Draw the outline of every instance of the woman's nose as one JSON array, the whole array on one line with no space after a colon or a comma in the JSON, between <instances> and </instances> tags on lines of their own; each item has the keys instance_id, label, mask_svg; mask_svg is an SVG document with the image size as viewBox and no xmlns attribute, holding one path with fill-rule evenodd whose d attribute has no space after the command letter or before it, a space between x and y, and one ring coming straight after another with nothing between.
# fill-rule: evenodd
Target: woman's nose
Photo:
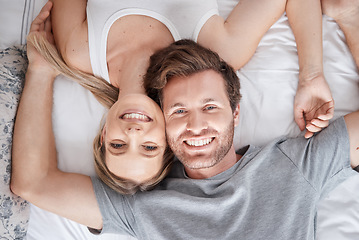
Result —
<instances>
[{"instance_id":1,"label":"woman's nose","mask_svg":"<svg viewBox=\"0 0 359 240\"><path fill-rule=\"evenodd\" d=\"M140 125L136 124L133 124L126 126L126 132L130 133L133 132L138 132L143 131L143 127Z\"/></svg>"}]
</instances>

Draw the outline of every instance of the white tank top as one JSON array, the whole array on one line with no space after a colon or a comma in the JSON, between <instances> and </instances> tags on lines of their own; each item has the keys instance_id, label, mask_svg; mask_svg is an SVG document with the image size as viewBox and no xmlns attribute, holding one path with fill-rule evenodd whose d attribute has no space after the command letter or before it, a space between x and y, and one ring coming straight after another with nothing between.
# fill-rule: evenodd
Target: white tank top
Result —
<instances>
[{"instance_id":1,"label":"white tank top","mask_svg":"<svg viewBox=\"0 0 359 240\"><path fill-rule=\"evenodd\" d=\"M111 25L118 19L124 16L131 15L141 15L151 17L163 23L170 31L175 41L182 39L190 39L197 41L198 34L205 23L211 16L218 15L218 8L216 0L126 0L128 1L120 0L88 0L87 5L88 37L89 45L89 51L92 69L95 76L102 77L110 83L106 57L107 38Z\"/></svg>"}]
</instances>

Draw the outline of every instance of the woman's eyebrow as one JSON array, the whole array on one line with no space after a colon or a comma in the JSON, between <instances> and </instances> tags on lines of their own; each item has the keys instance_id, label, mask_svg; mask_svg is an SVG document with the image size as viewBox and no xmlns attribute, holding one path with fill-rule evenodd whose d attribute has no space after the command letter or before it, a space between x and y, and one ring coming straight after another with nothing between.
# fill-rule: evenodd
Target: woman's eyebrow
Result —
<instances>
[{"instance_id":1,"label":"woman's eyebrow","mask_svg":"<svg viewBox=\"0 0 359 240\"><path fill-rule=\"evenodd\" d=\"M160 153L160 151L156 151L156 153L152 154L141 153L142 156L149 158L153 158L157 157Z\"/></svg>"},{"instance_id":2,"label":"woman's eyebrow","mask_svg":"<svg viewBox=\"0 0 359 240\"><path fill-rule=\"evenodd\" d=\"M126 153L127 152L122 152L116 153L112 152L109 148L108 152L109 151L111 155L116 156L118 156Z\"/></svg>"}]
</instances>

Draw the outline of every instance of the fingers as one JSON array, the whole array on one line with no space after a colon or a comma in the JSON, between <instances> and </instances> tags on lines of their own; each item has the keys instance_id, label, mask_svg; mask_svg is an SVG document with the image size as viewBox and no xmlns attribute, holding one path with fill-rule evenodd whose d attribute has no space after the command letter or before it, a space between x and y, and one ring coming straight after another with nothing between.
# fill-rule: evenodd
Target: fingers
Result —
<instances>
[{"instance_id":1,"label":"fingers","mask_svg":"<svg viewBox=\"0 0 359 240\"><path fill-rule=\"evenodd\" d=\"M329 120L313 119L310 123L306 125L306 127L307 131L305 135L305 138L310 138L315 133L320 131L324 128L326 128L329 124Z\"/></svg>"},{"instance_id":2,"label":"fingers","mask_svg":"<svg viewBox=\"0 0 359 240\"><path fill-rule=\"evenodd\" d=\"M323 114L319 114L317 118L321 120L329 120L333 118L334 114L334 100L332 100L326 103L320 108L326 112Z\"/></svg>"},{"instance_id":3,"label":"fingers","mask_svg":"<svg viewBox=\"0 0 359 240\"><path fill-rule=\"evenodd\" d=\"M305 128L305 123L304 114L304 110L300 109L295 109L294 114L294 119L296 123L302 132Z\"/></svg>"},{"instance_id":4,"label":"fingers","mask_svg":"<svg viewBox=\"0 0 359 240\"><path fill-rule=\"evenodd\" d=\"M304 136L305 138L309 138L313 136L315 134L313 133L319 132L325 127L320 127L312 124L308 124L306 127L307 130ZM323 126L326 124L321 125ZM329 124L325 125L328 126L328 125Z\"/></svg>"},{"instance_id":5,"label":"fingers","mask_svg":"<svg viewBox=\"0 0 359 240\"><path fill-rule=\"evenodd\" d=\"M40 12L50 12L51 9L53 5L52 1L48 1L43 7Z\"/></svg>"},{"instance_id":6,"label":"fingers","mask_svg":"<svg viewBox=\"0 0 359 240\"><path fill-rule=\"evenodd\" d=\"M45 30L47 40L52 44L55 44L52 31L51 19L52 18L48 17L45 22L44 30Z\"/></svg>"},{"instance_id":7,"label":"fingers","mask_svg":"<svg viewBox=\"0 0 359 240\"><path fill-rule=\"evenodd\" d=\"M308 130L305 135L306 138L312 137L314 133L321 131L324 127L325 129L329 124L329 120L333 118L334 114L334 101L332 100L322 105L317 111L317 117L312 119L307 119L308 124L304 127Z\"/></svg>"},{"instance_id":8,"label":"fingers","mask_svg":"<svg viewBox=\"0 0 359 240\"><path fill-rule=\"evenodd\" d=\"M313 136L315 134L313 132L307 131L304 136L305 138L309 138Z\"/></svg>"},{"instance_id":9,"label":"fingers","mask_svg":"<svg viewBox=\"0 0 359 240\"><path fill-rule=\"evenodd\" d=\"M307 123L306 129L312 132L317 132L324 128L326 128L329 124L329 120L324 121L317 119L312 120L308 125Z\"/></svg>"},{"instance_id":10,"label":"fingers","mask_svg":"<svg viewBox=\"0 0 359 240\"><path fill-rule=\"evenodd\" d=\"M320 128L324 128L328 126L329 124L329 120L314 119L309 122L311 123L308 123L306 127L308 130L312 131L312 129L311 128L315 127Z\"/></svg>"},{"instance_id":11,"label":"fingers","mask_svg":"<svg viewBox=\"0 0 359 240\"><path fill-rule=\"evenodd\" d=\"M51 19L49 16L45 21L45 27L44 27L46 32L51 32Z\"/></svg>"},{"instance_id":12,"label":"fingers","mask_svg":"<svg viewBox=\"0 0 359 240\"><path fill-rule=\"evenodd\" d=\"M30 32L37 31L44 28L45 22L49 15L50 15L50 11L52 7L52 2L50 1L48 1L41 10L37 17L34 19L32 23L30 28Z\"/></svg>"}]
</instances>

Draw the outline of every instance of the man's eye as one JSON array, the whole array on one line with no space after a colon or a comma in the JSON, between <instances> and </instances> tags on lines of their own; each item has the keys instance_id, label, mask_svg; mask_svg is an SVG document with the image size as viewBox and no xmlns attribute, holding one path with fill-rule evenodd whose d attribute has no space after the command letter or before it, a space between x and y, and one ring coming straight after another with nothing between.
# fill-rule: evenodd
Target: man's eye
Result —
<instances>
[{"instance_id":1,"label":"man's eye","mask_svg":"<svg viewBox=\"0 0 359 240\"><path fill-rule=\"evenodd\" d=\"M180 110L177 110L173 113L178 114L183 114L185 111L182 109L178 109Z\"/></svg>"},{"instance_id":2,"label":"man's eye","mask_svg":"<svg viewBox=\"0 0 359 240\"><path fill-rule=\"evenodd\" d=\"M208 106L204 109L207 110L212 110L216 108L215 106Z\"/></svg>"},{"instance_id":3,"label":"man's eye","mask_svg":"<svg viewBox=\"0 0 359 240\"><path fill-rule=\"evenodd\" d=\"M144 147L146 151L153 151L157 149L158 147L157 146L147 145L142 146Z\"/></svg>"},{"instance_id":4,"label":"man's eye","mask_svg":"<svg viewBox=\"0 0 359 240\"><path fill-rule=\"evenodd\" d=\"M111 143L110 145L112 148L119 149L125 146L125 144L115 143Z\"/></svg>"}]
</instances>

